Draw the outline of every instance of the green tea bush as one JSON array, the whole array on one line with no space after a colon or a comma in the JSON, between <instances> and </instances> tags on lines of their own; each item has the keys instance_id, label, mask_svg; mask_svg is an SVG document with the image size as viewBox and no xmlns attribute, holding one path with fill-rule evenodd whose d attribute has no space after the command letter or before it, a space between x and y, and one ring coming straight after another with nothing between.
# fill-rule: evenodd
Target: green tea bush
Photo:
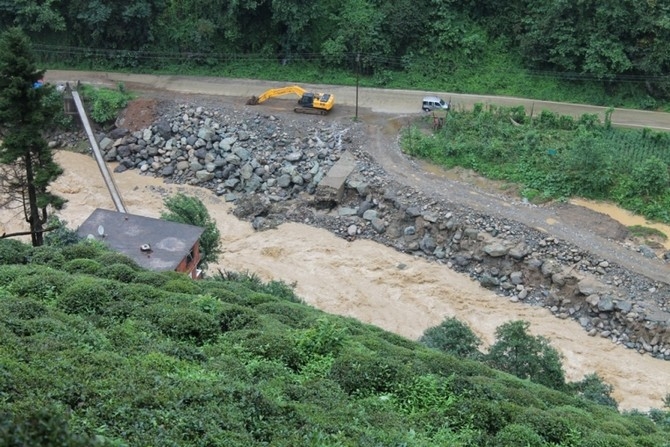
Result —
<instances>
[{"instance_id":1,"label":"green tea bush","mask_svg":"<svg viewBox=\"0 0 670 447\"><path fill-rule=\"evenodd\" d=\"M411 374L403 364L392 357L380 356L375 353L368 353L349 351L343 353L340 357L336 358L331 368L329 378L339 384L342 389L348 394L366 396L372 394L390 392L402 382L406 381Z\"/></svg>"},{"instance_id":2,"label":"green tea bush","mask_svg":"<svg viewBox=\"0 0 670 447\"><path fill-rule=\"evenodd\" d=\"M198 310L189 308L185 306L172 306L154 305L147 308L146 313L147 317L157 325L163 333L178 340L189 341L198 345L202 345L208 342L214 341L220 333L219 326L217 319L214 315L208 314Z\"/></svg>"},{"instance_id":3,"label":"green tea bush","mask_svg":"<svg viewBox=\"0 0 670 447\"><path fill-rule=\"evenodd\" d=\"M550 413L534 408L529 408L517 414L516 422L532 428L537 433L539 433L546 442L551 443L560 444L568 435L570 431L570 426L563 420Z\"/></svg>"},{"instance_id":4,"label":"green tea bush","mask_svg":"<svg viewBox=\"0 0 670 447\"><path fill-rule=\"evenodd\" d=\"M63 266L62 269L67 272L74 274L78 273L91 275L95 275L103 267L100 263L92 259L82 258L77 258L66 262Z\"/></svg>"},{"instance_id":5,"label":"green tea bush","mask_svg":"<svg viewBox=\"0 0 670 447\"><path fill-rule=\"evenodd\" d=\"M104 437L88 436L81 433L74 433L68 425L67 412L59 406L47 401L34 401L26 412L18 412L0 413L0 445L9 447L30 446L55 447L101 447L114 445L105 441Z\"/></svg>"},{"instance_id":6,"label":"green tea bush","mask_svg":"<svg viewBox=\"0 0 670 447\"><path fill-rule=\"evenodd\" d=\"M623 436L607 433L600 430L596 430L584 434L579 446L582 447L638 447L634 441Z\"/></svg>"},{"instance_id":7,"label":"green tea bush","mask_svg":"<svg viewBox=\"0 0 670 447\"><path fill-rule=\"evenodd\" d=\"M91 277L82 276L74 278L74 280L60 295L58 299L58 307L62 309L67 313L88 315L97 314L101 314L103 310L112 300L111 285L109 281Z\"/></svg>"},{"instance_id":8,"label":"green tea bush","mask_svg":"<svg viewBox=\"0 0 670 447\"><path fill-rule=\"evenodd\" d=\"M316 311L306 306L283 301L272 301L259 304L254 309L260 314L270 316L280 321L288 326L296 328L305 328L314 323L318 317Z\"/></svg>"},{"instance_id":9,"label":"green tea bush","mask_svg":"<svg viewBox=\"0 0 670 447\"><path fill-rule=\"evenodd\" d=\"M454 421L459 425L466 425L476 430L480 430L490 434L494 434L498 432L508 425L514 422L514 416L519 411L519 407L515 405L511 405L488 398L477 398L469 396L467 399L457 399L449 409L448 415L449 419Z\"/></svg>"},{"instance_id":10,"label":"green tea bush","mask_svg":"<svg viewBox=\"0 0 670 447\"><path fill-rule=\"evenodd\" d=\"M496 434L494 442L494 447L543 447L546 445L541 436L535 431L532 428L522 424L511 424L506 426Z\"/></svg>"},{"instance_id":11,"label":"green tea bush","mask_svg":"<svg viewBox=\"0 0 670 447\"><path fill-rule=\"evenodd\" d=\"M127 256L123 254L116 252L110 251L106 251L99 254L96 259L98 262L104 266L107 266L115 264L123 264L131 268L136 271L144 270L136 262Z\"/></svg>"},{"instance_id":12,"label":"green tea bush","mask_svg":"<svg viewBox=\"0 0 670 447\"><path fill-rule=\"evenodd\" d=\"M245 329L256 329L259 325L259 317L257 312L247 307L233 304L225 303L222 308L219 314L219 323L221 332L235 331Z\"/></svg>"},{"instance_id":13,"label":"green tea bush","mask_svg":"<svg viewBox=\"0 0 670 447\"><path fill-rule=\"evenodd\" d=\"M0 265L5 264L25 264L30 251L31 247L17 240L11 239L0 239Z\"/></svg>"},{"instance_id":14,"label":"green tea bush","mask_svg":"<svg viewBox=\"0 0 670 447\"><path fill-rule=\"evenodd\" d=\"M98 276L104 278L119 281L126 283L130 283L134 281L136 276L136 270L129 266L125 264L115 263L117 264L106 265L101 268L98 272Z\"/></svg>"},{"instance_id":15,"label":"green tea bush","mask_svg":"<svg viewBox=\"0 0 670 447\"><path fill-rule=\"evenodd\" d=\"M40 301L30 298L22 298L10 297L8 298L0 299L0 315L6 315L11 318L15 318L21 320L28 320L45 316L48 312L48 308Z\"/></svg>"},{"instance_id":16,"label":"green tea bush","mask_svg":"<svg viewBox=\"0 0 670 447\"><path fill-rule=\"evenodd\" d=\"M18 277L26 274L29 269L21 265L11 264L0 264L0 286L6 286L12 283Z\"/></svg>"},{"instance_id":17,"label":"green tea bush","mask_svg":"<svg viewBox=\"0 0 670 447\"><path fill-rule=\"evenodd\" d=\"M162 288L171 278L163 272L157 272L151 271L145 270L147 271L140 271L136 272L135 278L134 282L149 285L153 287Z\"/></svg>"},{"instance_id":18,"label":"green tea bush","mask_svg":"<svg viewBox=\"0 0 670 447\"><path fill-rule=\"evenodd\" d=\"M29 255L29 259L31 264L45 265L54 268L61 268L65 262L65 258L61 252L60 248L48 246L33 247Z\"/></svg>"},{"instance_id":19,"label":"green tea bush","mask_svg":"<svg viewBox=\"0 0 670 447\"><path fill-rule=\"evenodd\" d=\"M178 279L172 279L166 282L162 287L163 291L169 292L189 294L196 294L201 293L202 290L199 285L197 281L192 280L191 278L184 274L183 273L182 278Z\"/></svg>"},{"instance_id":20,"label":"green tea bush","mask_svg":"<svg viewBox=\"0 0 670 447\"><path fill-rule=\"evenodd\" d=\"M228 333L227 339L238 344L246 351L254 355L270 360L275 360L280 362L292 370L298 372L302 366L303 362L302 356L296 345L296 339L291 335L285 332L266 330L261 331L259 330L245 330Z\"/></svg>"},{"instance_id":21,"label":"green tea bush","mask_svg":"<svg viewBox=\"0 0 670 447\"><path fill-rule=\"evenodd\" d=\"M20 297L30 297L34 299L48 303L52 302L61 293L72 283L71 276L58 270L54 270L47 267L41 267L15 279L13 283L8 288L8 290Z\"/></svg>"},{"instance_id":22,"label":"green tea bush","mask_svg":"<svg viewBox=\"0 0 670 447\"><path fill-rule=\"evenodd\" d=\"M96 242L84 240L76 244L66 246L62 248L62 253L66 260L81 259L96 259L104 253L110 251L103 244Z\"/></svg>"}]
</instances>

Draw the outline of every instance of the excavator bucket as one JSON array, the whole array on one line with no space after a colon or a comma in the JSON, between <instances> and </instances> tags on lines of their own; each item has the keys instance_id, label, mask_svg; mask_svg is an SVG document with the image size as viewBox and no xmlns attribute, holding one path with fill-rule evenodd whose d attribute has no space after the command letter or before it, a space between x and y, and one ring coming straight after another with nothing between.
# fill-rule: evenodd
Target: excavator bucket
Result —
<instances>
[{"instance_id":1,"label":"excavator bucket","mask_svg":"<svg viewBox=\"0 0 670 447\"><path fill-rule=\"evenodd\" d=\"M249 98L246 104L249 105L257 105L259 102L259 98L256 96L251 96L253 97Z\"/></svg>"}]
</instances>

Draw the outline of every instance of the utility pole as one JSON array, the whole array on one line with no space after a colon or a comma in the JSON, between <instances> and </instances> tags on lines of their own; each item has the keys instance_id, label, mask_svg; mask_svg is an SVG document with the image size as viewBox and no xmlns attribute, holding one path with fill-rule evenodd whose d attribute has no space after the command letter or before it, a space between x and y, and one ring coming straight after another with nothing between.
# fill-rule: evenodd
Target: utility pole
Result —
<instances>
[{"instance_id":1,"label":"utility pole","mask_svg":"<svg viewBox=\"0 0 670 447\"><path fill-rule=\"evenodd\" d=\"M356 58L356 98L355 117L355 121L359 120L358 119L358 110L359 90L359 76L360 68L359 70L360 64L360 53L357 53Z\"/></svg>"}]
</instances>

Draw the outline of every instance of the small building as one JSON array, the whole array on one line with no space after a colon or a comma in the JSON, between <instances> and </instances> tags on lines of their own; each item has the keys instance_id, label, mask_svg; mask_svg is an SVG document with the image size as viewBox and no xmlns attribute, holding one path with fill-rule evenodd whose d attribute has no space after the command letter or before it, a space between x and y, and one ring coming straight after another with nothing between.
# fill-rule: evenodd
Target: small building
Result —
<instances>
[{"instance_id":1,"label":"small building","mask_svg":"<svg viewBox=\"0 0 670 447\"><path fill-rule=\"evenodd\" d=\"M197 266L200 261L199 239L203 232L203 228L197 226L97 208L78 229L77 233L80 237L97 240L104 243L111 249L127 256L146 269L156 271L174 271L188 273L194 280L200 276Z\"/></svg>"}]
</instances>

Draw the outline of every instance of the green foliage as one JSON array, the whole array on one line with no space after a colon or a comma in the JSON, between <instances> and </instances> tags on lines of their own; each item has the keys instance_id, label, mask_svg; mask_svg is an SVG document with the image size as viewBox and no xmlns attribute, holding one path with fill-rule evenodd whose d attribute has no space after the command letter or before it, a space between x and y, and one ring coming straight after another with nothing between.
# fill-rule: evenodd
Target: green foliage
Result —
<instances>
[{"instance_id":1,"label":"green foliage","mask_svg":"<svg viewBox=\"0 0 670 447\"><path fill-rule=\"evenodd\" d=\"M495 447L543 447L545 444L541 436L531 428L526 425L520 424L509 424L495 435Z\"/></svg>"},{"instance_id":2,"label":"green foliage","mask_svg":"<svg viewBox=\"0 0 670 447\"><path fill-rule=\"evenodd\" d=\"M207 209L201 200L197 198L179 193L164 200L164 205L167 210L161 213L161 218L170 221L198 226L205 229L199 240L201 258L197 268L205 270L208 264L217 262L218 256L221 252L221 236L215 221L211 218Z\"/></svg>"},{"instance_id":3,"label":"green foliage","mask_svg":"<svg viewBox=\"0 0 670 447\"><path fill-rule=\"evenodd\" d=\"M79 91L85 101L89 105L90 111L90 116L95 123L102 124L108 124L116 119L120 111L126 107L129 100L133 97L121 87L116 90L105 88L99 88L86 85L81 85Z\"/></svg>"},{"instance_id":4,"label":"green foliage","mask_svg":"<svg viewBox=\"0 0 670 447\"><path fill-rule=\"evenodd\" d=\"M29 39L20 28L8 28L0 35L0 125L3 129L2 144L0 148L0 163L11 168L4 172L11 172L11 177L7 183L3 182L4 194L21 198L26 221L30 224L31 241L33 246L39 246L43 244L44 237L43 232L49 216L50 208L61 209L65 201L51 192L49 185L61 175L63 169L53 160L53 154L46 141L43 134L53 118L53 111L46 108L43 98L50 93L51 86L33 87L44 76L44 70L39 70Z\"/></svg>"},{"instance_id":5,"label":"green foliage","mask_svg":"<svg viewBox=\"0 0 670 447\"><path fill-rule=\"evenodd\" d=\"M578 394L586 399L601 405L611 407L615 409L619 406L611 395L613 388L610 384L605 383L601 377L594 373L587 375L579 382L570 383L570 385Z\"/></svg>"},{"instance_id":6,"label":"green foliage","mask_svg":"<svg viewBox=\"0 0 670 447\"><path fill-rule=\"evenodd\" d=\"M39 247L34 247L31 251L29 257L29 263L49 266L55 268L61 268L65 262L65 258L60 250L57 248L49 246L41 246Z\"/></svg>"},{"instance_id":7,"label":"green foliage","mask_svg":"<svg viewBox=\"0 0 670 447\"><path fill-rule=\"evenodd\" d=\"M520 378L533 381L555 389L565 389L565 380L560 355L556 349L550 346L548 340L540 336L533 336L527 332L531 323L523 321L512 321L504 324L496 329L496 341L490 348L485 357L486 362L495 368L513 374Z\"/></svg>"},{"instance_id":8,"label":"green foliage","mask_svg":"<svg viewBox=\"0 0 670 447\"><path fill-rule=\"evenodd\" d=\"M126 264L115 263L110 265L105 265L97 271L97 275L104 278L120 281L125 283L129 283L133 282L136 276L136 271L131 267Z\"/></svg>"},{"instance_id":9,"label":"green foliage","mask_svg":"<svg viewBox=\"0 0 670 447\"><path fill-rule=\"evenodd\" d=\"M47 267L41 267L25 273L21 276L17 277L8 287L9 291L20 297L28 297L45 302L53 302L61 292L67 288L70 282L68 276L64 274L60 271L51 269Z\"/></svg>"},{"instance_id":10,"label":"green foliage","mask_svg":"<svg viewBox=\"0 0 670 447\"><path fill-rule=\"evenodd\" d=\"M583 114L578 120L543 110L531 119L516 109L479 104L471 112L451 110L443 131L427 135L415 127L404 128L401 138L403 150L409 154L424 158L448 168L459 166L473 170L487 177L519 184L523 196L534 202L578 196L614 201L624 208L653 220L670 222L670 175L668 168L670 157L666 148L669 142L667 134L644 130L617 129L600 123L597 115Z\"/></svg>"},{"instance_id":11,"label":"green foliage","mask_svg":"<svg viewBox=\"0 0 670 447\"><path fill-rule=\"evenodd\" d=\"M12 414L0 413L0 445L7 447L37 446L44 447L83 447L112 446L116 444L108 443L103 437L87 436L74 433L68 425L65 411L53 405L37 405L24 413Z\"/></svg>"},{"instance_id":12,"label":"green foliage","mask_svg":"<svg viewBox=\"0 0 670 447\"><path fill-rule=\"evenodd\" d=\"M438 349L444 352L464 358L477 358L480 354L478 350L481 341L467 325L455 318L446 318L440 325L426 329L419 342L430 348Z\"/></svg>"},{"instance_id":13,"label":"green foliage","mask_svg":"<svg viewBox=\"0 0 670 447\"><path fill-rule=\"evenodd\" d=\"M30 247L17 240L11 239L0 239L0 265L5 264L23 264L27 261L27 257L30 251Z\"/></svg>"},{"instance_id":14,"label":"green foliage","mask_svg":"<svg viewBox=\"0 0 670 447\"><path fill-rule=\"evenodd\" d=\"M128 267L134 271L138 271L142 269L136 262L127 256L118 252L107 250L98 252L98 253L95 259L97 261L104 266L108 266L116 264L122 264Z\"/></svg>"},{"instance_id":15,"label":"green foliage","mask_svg":"<svg viewBox=\"0 0 670 447\"><path fill-rule=\"evenodd\" d=\"M47 222L47 226L52 230L46 233L44 239L45 245L60 247L75 244L81 240L81 237L77 235L76 231L67 227L67 222L62 220L57 216L51 215Z\"/></svg>"},{"instance_id":16,"label":"green foliage","mask_svg":"<svg viewBox=\"0 0 670 447\"><path fill-rule=\"evenodd\" d=\"M62 252L66 260L83 259L96 259L109 251L109 249L104 245L96 241L83 240L73 245L68 245L62 248Z\"/></svg>"},{"instance_id":17,"label":"green foliage","mask_svg":"<svg viewBox=\"0 0 670 447\"><path fill-rule=\"evenodd\" d=\"M326 314L315 309L256 290L267 286L252 275L198 281L195 289L170 292L157 288L171 281L180 282L182 276L171 273L149 275L123 264L113 268L136 279L128 283L92 276L99 262L85 257L66 261L75 274L41 265L0 265L0 445L128 445L239 446L350 445L467 446L526 445L601 446L665 446L670 430L665 411L619 414L616 410L490 369L478 362L449 355L354 320ZM79 273L93 265L88 275Z\"/></svg>"},{"instance_id":18,"label":"green foliage","mask_svg":"<svg viewBox=\"0 0 670 447\"><path fill-rule=\"evenodd\" d=\"M92 259L78 258L66 262L62 267L64 271L71 273L80 273L85 274L94 275L103 267L100 263Z\"/></svg>"},{"instance_id":19,"label":"green foliage","mask_svg":"<svg viewBox=\"0 0 670 447\"><path fill-rule=\"evenodd\" d=\"M82 276L75 279L58 297L58 306L67 313L76 314L89 315L102 313L105 306L111 302L112 296L110 284L92 277Z\"/></svg>"}]
</instances>

